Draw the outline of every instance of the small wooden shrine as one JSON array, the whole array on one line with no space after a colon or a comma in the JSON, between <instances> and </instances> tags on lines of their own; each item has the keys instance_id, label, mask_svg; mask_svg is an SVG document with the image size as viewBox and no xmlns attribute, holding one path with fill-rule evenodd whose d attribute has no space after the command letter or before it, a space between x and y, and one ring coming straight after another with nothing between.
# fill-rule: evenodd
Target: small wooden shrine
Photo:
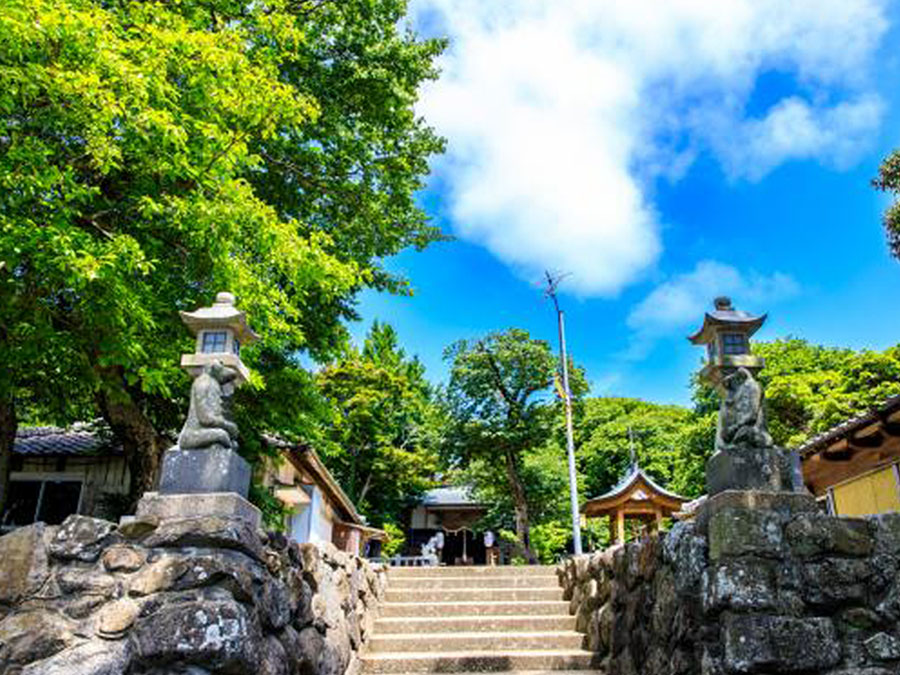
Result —
<instances>
[{"instance_id":1,"label":"small wooden shrine","mask_svg":"<svg viewBox=\"0 0 900 675\"><path fill-rule=\"evenodd\" d=\"M625 519L636 519L647 525L650 531L658 531L663 519L680 510L682 506L690 500L663 488L641 469L637 462L632 462L630 468L616 486L606 493L587 501L582 509L586 517L597 517L608 516L610 525L610 544L626 542Z\"/></svg>"}]
</instances>

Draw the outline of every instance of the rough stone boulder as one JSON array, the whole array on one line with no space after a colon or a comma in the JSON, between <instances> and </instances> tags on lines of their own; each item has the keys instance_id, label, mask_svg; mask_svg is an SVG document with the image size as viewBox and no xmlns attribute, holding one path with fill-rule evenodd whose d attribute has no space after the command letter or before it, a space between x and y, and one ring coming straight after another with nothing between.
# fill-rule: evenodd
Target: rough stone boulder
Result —
<instances>
[{"instance_id":1,"label":"rough stone boulder","mask_svg":"<svg viewBox=\"0 0 900 675\"><path fill-rule=\"evenodd\" d=\"M98 559L103 548L117 536L115 532L115 525L111 522L79 515L73 515L68 517L58 529L51 541L49 548L50 553L53 557L63 560L77 560L85 562L93 562Z\"/></svg>"},{"instance_id":2,"label":"rough stone boulder","mask_svg":"<svg viewBox=\"0 0 900 675\"><path fill-rule=\"evenodd\" d=\"M49 577L49 566L45 538L48 529L42 522L33 525L16 530L0 539L0 594L0 605L11 605L17 603L26 597L37 593Z\"/></svg>"},{"instance_id":3,"label":"rough stone boulder","mask_svg":"<svg viewBox=\"0 0 900 675\"><path fill-rule=\"evenodd\" d=\"M139 617L131 633L132 648L138 664L145 666L173 663L198 665L214 672L254 672L259 660L262 635L256 618L241 604L232 600L198 600L164 605L148 616Z\"/></svg>"},{"instance_id":4,"label":"rough stone boulder","mask_svg":"<svg viewBox=\"0 0 900 675\"><path fill-rule=\"evenodd\" d=\"M229 549L238 550L261 562L264 560L262 545L256 531L241 519L215 516L201 516L197 517L164 521L142 541L143 545L148 548L183 548L188 547Z\"/></svg>"}]
</instances>

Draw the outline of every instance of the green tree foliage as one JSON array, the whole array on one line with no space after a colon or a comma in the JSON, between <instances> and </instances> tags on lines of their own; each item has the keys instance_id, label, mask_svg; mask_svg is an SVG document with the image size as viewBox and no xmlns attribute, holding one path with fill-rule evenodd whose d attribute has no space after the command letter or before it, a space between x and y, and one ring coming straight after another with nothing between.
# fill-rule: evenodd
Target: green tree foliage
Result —
<instances>
[{"instance_id":1,"label":"green tree foliage","mask_svg":"<svg viewBox=\"0 0 900 675\"><path fill-rule=\"evenodd\" d=\"M584 475L586 497L603 493L612 488L627 471L631 461L630 456L632 439L636 456L642 468L663 485L671 484L675 472L682 432L692 423L692 413L683 407L656 404L634 399L610 398L589 398L584 401L582 414L575 425L578 464Z\"/></svg>"},{"instance_id":2,"label":"green tree foliage","mask_svg":"<svg viewBox=\"0 0 900 675\"><path fill-rule=\"evenodd\" d=\"M900 394L900 345L883 351L859 350L813 345L804 340L789 338L754 345L754 352L766 359L766 367L760 372L760 380L766 391L770 432L776 442L787 447L796 447L814 436L852 417L865 413L888 398Z\"/></svg>"},{"instance_id":3,"label":"green tree foliage","mask_svg":"<svg viewBox=\"0 0 900 675\"><path fill-rule=\"evenodd\" d=\"M391 326L375 322L360 351L350 347L343 357L320 371L315 379L330 408L324 435L323 455L330 469L357 507L377 525L398 519L403 508L433 484L432 478L437 468L438 448L441 437L441 415L434 402L432 389L425 378L423 365L415 358L408 358L398 346L396 334Z\"/></svg>"},{"instance_id":4,"label":"green tree foliage","mask_svg":"<svg viewBox=\"0 0 900 675\"><path fill-rule=\"evenodd\" d=\"M217 290L233 290L263 341L244 355L255 374L252 385L239 392L237 409L248 454L260 449L257 432L264 429L295 436L310 428L311 380L296 359L301 350L320 360L332 357L346 340L341 321L354 316L354 294L364 286L402 290L405 284L382 269L379 258L411 245L421 247L440 237L413 202L431 154L442 150L442 142L412 111L420 83L435 76L433 60L443 46L399 31L405 0L174 0L168 3L113 0L10 0L0 5L0 263L0 341L8 376L0 386L0 402L9 407L54 354L66 360L61 375L101 413L125 447L132 471L134 498L152 484L160 454L181 422L188 379L178 368L178 354L193 348L176 312L209 303ZM2 438L8 438L15 414L3 416Z\"/></svg>"},{"instance_id":5,"label":"green tree foliage","mask_svg":"<svg viewBox=\"0 0 900 675\"><path fill-rule=\"evenodd\" d=\"M526 474L541 457L529 454L545 445L552 430L554 419L562 414L561 406L552 404L552 388L557 376L558 362L547 342L532 339L525 330L512 329L475 340L462 340L448 347L444 357L452 362L447 394L447 402L453 421L449 429L445 449L452 466L469 470L464 473L481 497L489 491L506 496L514 514L516 535L526 557L531 561L535 559L530 540L530 524L535 504L541 504L539 488L553 484L552 473L549 481L533 480ZM570 381L573 395L580 395L587 389L582 370L572 367Z\"/></svg>"},{"instance_id":6,"label":"green tree foliage","mask_svg":"<svg viewBox=\"0 0 900 675\"><path fill-rule=\"evenodd\" d=\"M393 522L387 521L382 526L389 538L382 544L382 556L386 558L392 557L403 549L406 541L404 530Z\"/></svg>"},{"instance_id":7,"label":"green tree foliage","mask_svg":"<svg viewBox=\"0 0 900 675\"><path fill-rule=\"evenodd\" d=\"M885 211L883 217L883 225L890 250L894 257L900 259L900 203L896 199L900 192L900 150L895 150L883 161L879 168L879 175L871 182L876 189L891 194L895 199Z\"/></svg>"}]
</instances>

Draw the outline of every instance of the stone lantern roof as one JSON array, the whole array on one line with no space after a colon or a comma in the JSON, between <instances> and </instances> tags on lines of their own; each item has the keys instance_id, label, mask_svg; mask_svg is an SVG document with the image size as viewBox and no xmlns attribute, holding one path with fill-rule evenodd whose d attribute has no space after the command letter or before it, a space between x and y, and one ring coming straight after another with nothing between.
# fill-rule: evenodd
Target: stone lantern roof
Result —
<instances>
[{"instance_id":1,"label":"stone lantern roof","mask_svg":"<svg viewBox=\"0 0 900 675\"><path fill-rule=\"evenodd\" d=\"M748 338L758 331L766 319L768 315L755 316L747 312L733 309L731 298L722 296L714 300L715 311L705 313L703 325L700 330L688 338L694 345L707 344L714 340L716 333L726 330L732 330L746 334Z\"/></svg>"},{"instance_id":2,"label":"stone lantern roof","mask_svg":"<svg viewBox=\"0 0 900 675\"><path fill-rule=\"evenodd\" d=\"M235 296L228 292L218 292L214 304L208 307L202 307L192 312L181 311L179 314L192 333L196 335L199 330L226 328L233 330L235 335L240 341L244 345L257 341L259 337L249 326L246 320L246 314L235 307Z\"/></svg>"}]
</instances>

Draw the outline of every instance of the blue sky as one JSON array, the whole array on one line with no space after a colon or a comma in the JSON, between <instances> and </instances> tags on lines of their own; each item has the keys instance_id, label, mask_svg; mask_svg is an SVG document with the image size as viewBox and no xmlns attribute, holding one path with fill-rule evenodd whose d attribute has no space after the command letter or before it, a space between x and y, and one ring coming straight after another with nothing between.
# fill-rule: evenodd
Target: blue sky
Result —
<instances>
[{"instance_id":1,"label":"blue sky","mask_svg":"<svg viewBox=\"0 0 900 675\"><path fill-rule=\"evenodd\" d=\"M359 307L364 320L351 328L358 338L375 318L394 324L407 351L419 355L436 381L447 377L441 351L454 340L517 326L556 345L555 316L537 286L543 268L569 272L562 288L570 353L586 370L594 394L632 396L660 402L689 404L688 381L702 354L684 338L698 326L714 295L731 294L737 308L770 313L759 339L793 335L824 344L880 349L900 342L900 264L888 255L879 217L888 199L869 187L881 158L900 143L900 66L896 55L900 10L877 0L710 2L679 0L656 4L585 0L485 3L480 0L413 0L410 21L421 34L450 36L441 79L426 90L418 110L449 140L448 154L433 161L433 173L419 200L431 217L456 240L392 258L387 266L410 277L416 293L411 298L365 293Z\"/></svg>"}]
</instances>

